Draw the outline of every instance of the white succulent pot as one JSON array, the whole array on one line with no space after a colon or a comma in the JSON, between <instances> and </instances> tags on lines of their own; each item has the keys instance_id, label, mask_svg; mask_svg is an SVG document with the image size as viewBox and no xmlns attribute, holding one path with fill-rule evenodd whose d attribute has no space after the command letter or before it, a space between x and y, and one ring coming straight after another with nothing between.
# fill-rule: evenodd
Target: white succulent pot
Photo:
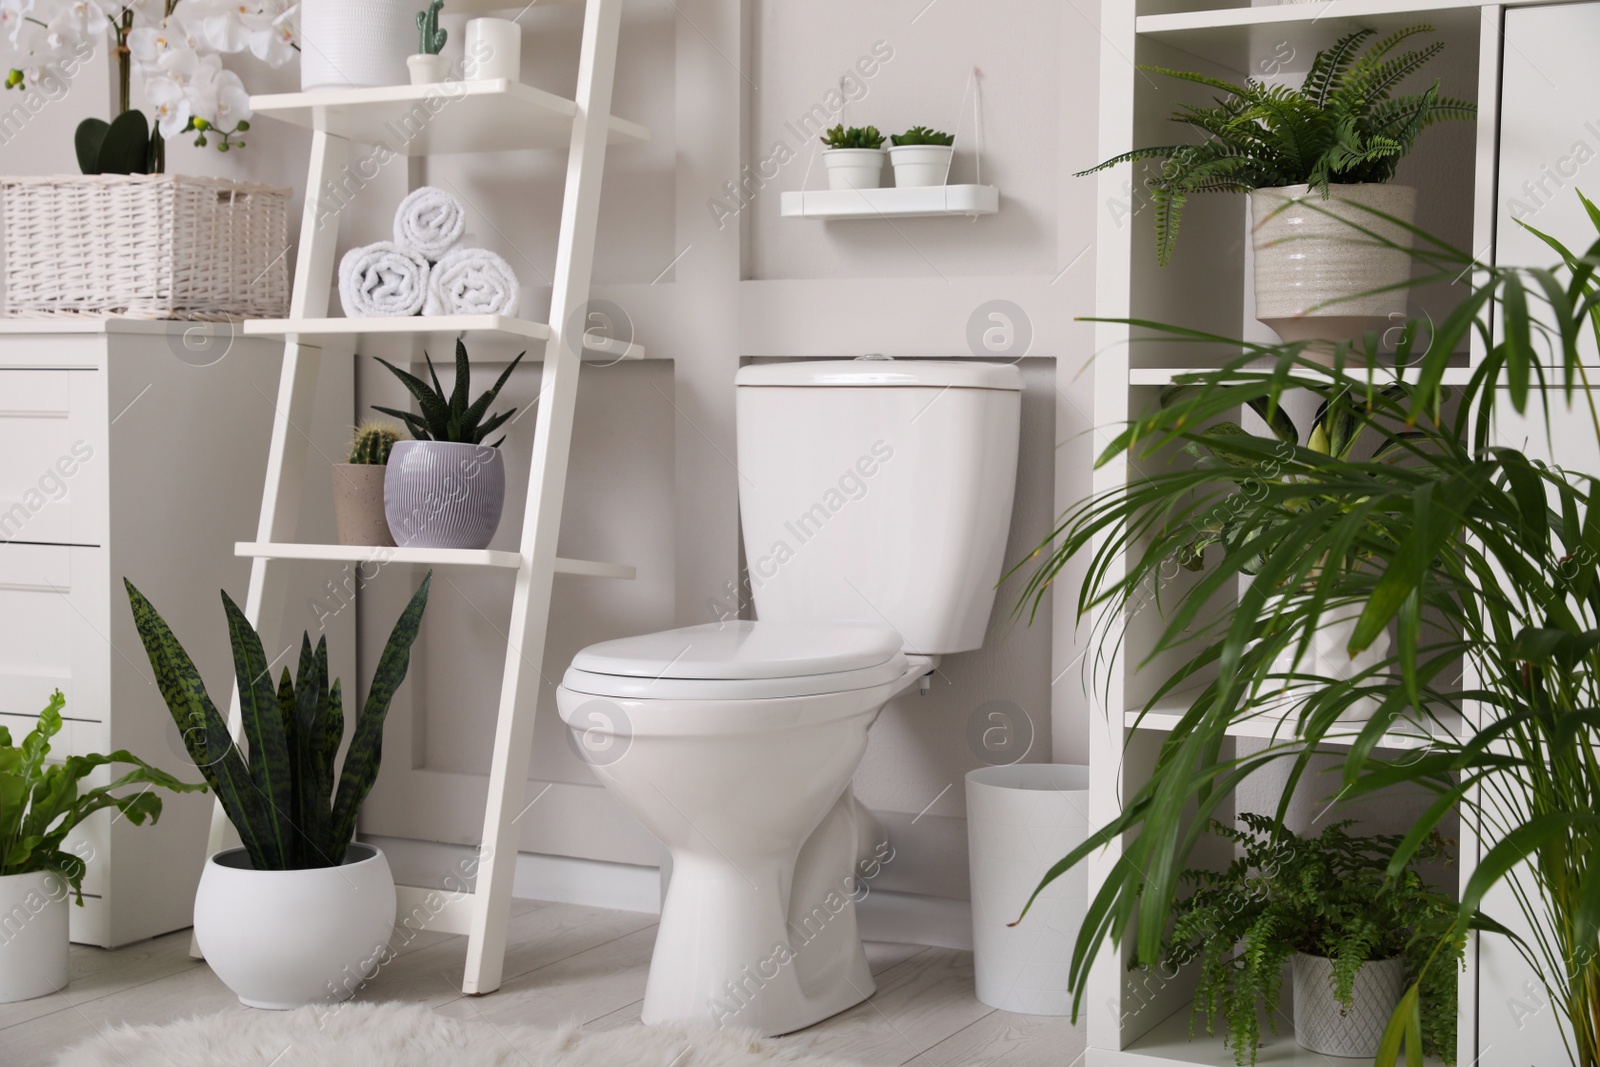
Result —
<instances>
[{"instance_id":1,"label":"white succulent pot","mask_svg":"<svg viewBox=\"0 0 1600 1067\"><path fill-rule=\"evenodd\" d=\"M195 899L194 934L209 966L246 1006L278 1010L349 999L380 966L392 935L397 902L394 880L382 851L366 844L351 844L342 866L284 871L254 871L244 848L225 850L208 859Z\"/></svg>"},{"instance_id":2,"label":"white succulent pot","mask_svg":"<svg viewBox=\"0 0 1600 1067\"><path fill-rule=\"evenodd\" d=\"M384 481L384 505L388 527L399 547L487 549L498 527L503 510L505 490L504 462L500 450L489 445L428 441L399 441L393 446Z\"/></svg>"},{"instance_id":3,"label":"white succulent pot","mask_svg":"<svg viewBox=\"0 0 1600 1067\"><path fill-rule=\"evenodd\" d=\"M834 148L825 150L822 155L827 172L830 190L872 189L881 187L882 170L885 153L883 149Z\"/></svg>"},{"instance_id":4,"label":"white succulent pot","mask_svg":"<svg viewBox=\"0 0 1600 1067\"><path fill-rule=\"evenodd\" d=\"M1332 981L1333 961L1324 957L1297 952L1293 959L1293 1015L1297 1043L1308 1050L1328 1056L1359 1058L1370 1061L1375 1057L1388 1021L1406 989L1404 962L1398 959L1369 961L1362 965L1355 977L1349 1010L1335 998Z\"/></svg>"},{"instance_id":5,"label":"white succulent pot","mask_svg":"<svg viewBox=\"0 0 1600 1067\"><path fill-rule=\"evenodd\" d=\"M1416 189L1392 184L1331 185L1328 199L1305 185L1253 190L1250 197L1256 317L1286 341L1358 339L1366 330L1381 330L1405 318L1407 290L1374 291L1406 281L1410 276L1412 235L1401 226L1372 213L1376 211L1410 224L1415 217Z\"/></svg>"},{"instance_id":6,"label":"white succulent pot","mask_svg":"<svg viewBox=\"0 0 1600 1067\"><path fill-rule=\"evenodd\" d=\"M1332 615L1321 618L1303 659L1295 659L1297 644L1292 643L1279 653L1271 667L1271 672L1281 678L1291 675L1301 676L1294 681L1273 683L1281 688L1267 694L1263 709L1290 715L1309 698L1310 687L1322 688L1331 683L1355 678L1387 658L1391 641L1387 631L1380 632L1369 647L1351 657L1348 647L1363 607L1358 604L1331 605L1327 610ZM1339 722L1362 722L1370 718L1380 703L1372 697L1364 697L1349 705L1340 716Z\"/></svg>"},{"instance_id":7,"label":"white succulent pot","mask_svg":"<svg viewBox=\"0 0 1600 1067\"><path fill-rule=\"evenodd\" d=\"M303 0L301 7L301 90L404 85L409 79L407 60L417 47L416 14L419 8L418 0Z\"/></svg>"},{"instance_id":8,"label":"white succulent pot","mask_svg":"<svg viewBox=\"0 0 1600 1067\"><path fill-rule=\"evenodd\" d=\"M450 64L446 57L434 54L419 53L411 55L406 59L411 84L416 85L436 84L444 81L449 72Z\"/></svg>"},{"instance_id":9,"label":"white succulent pot","mask_svg":"<svg viewBox=\"0 0 1600 1067\"><path fill-rule=\"evenodd\" d=\"M37 998L66 988L69 978L69 887L59 874L49 871L0 876L0 1004Z\"/></svg>"},{"instance_id":10,"label":"white succulent pot","mask_svg":"<svg viewBox=\"0 0 1600 1067\"><path fill-rule=\"evenodd\" d=\"M935 145L895 145L887 150L893 168L895 187L900 188L942 186L946 184L953 156L953 146Z\"/></svg>"}]
</instances>

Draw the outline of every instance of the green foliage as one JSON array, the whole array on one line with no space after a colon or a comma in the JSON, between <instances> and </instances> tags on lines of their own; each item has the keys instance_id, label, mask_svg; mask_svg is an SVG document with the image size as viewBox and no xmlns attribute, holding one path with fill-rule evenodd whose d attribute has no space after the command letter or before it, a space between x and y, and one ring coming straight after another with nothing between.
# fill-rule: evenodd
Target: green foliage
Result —
<instances>
[{"instance_id":1,"label":"green foliage","mask_svg":"<svg viewBox=\"0 0 1600 1067\"><path fill-rule=\"evenodd\" d=\"M1162 952L1167 970L1199 961L1199 980L1191 1013L1190 1034L1198 1018L1214 1034L1217 1016L1225 1017L1236 1064L1255 1063L1260 1042L1259 1007L1275 1028L1284 966L1296 951L1333 960L1334 996L1349 1009L1356 974L1366 961L1404 958L1409 982L1424 972L1441 937L1449 936L1448 963L1459 970L1466 938L1452 934L1456 903L1430 889L1409 864L1396 878L1388 876L1389 859L1402 842L1402 836L1352 837L1349 821L1331 824L1317 838L1298 837L1269 815L1241 814L1242 830L1213 821L1209 830L1238 846L1239 856L1224 870L1195 869L1183 872L1179 881L1193 884L1193 892L1173 906L1173 926ZM1426 1053L1454 1064L1457 1001L1455 971L1439 964L1444 981L1433 983L1421 1002ZM1446 856L1444 839L1435 832L1413 853L1412 862Z\"/></svg>"},{"instance_id":2,"label":"green foliage","mask_svg":"<svg viewBox=\"0 0 1600 1067\"><path fill-rule=\"evenodd\" d=\"M515 408L484 418L490 406L525 353L521 353L513 360L493 386L469 405L470 383L470 364L464 344L459 339L456 343L456 373L452 393L447 397L429 357L425 357L432 385L378 357L374 357L397 377L419 403L421 415L375 405L374 410L402 419L415 439L476 444L515 415ZM503 439L492 442L491 447L498 447Z\"/></svg>"},{"instance_id":3,"label":"green foliage","mask_svg":"<svg viewBox=\"0 0 1600 1067\"><path fill-rule=\"evenodd\" d=\"M1079 174L1086 175L1127 161L1162 160L1161 174L1147 180L1156 210L1158 261L1164 265L1170 258L1184 206L1192 193L1233 192L1307 184L1327 196L1331 184L1380 183L1390 181L1400 160L1409 153L1423 129L1440 121L1471 118L1477 112L1472 102L1440 96L1437 81L1423 93L1394 97L1390 93L1443 49L1442 41L1395 54L1396 47L1417 34L1433 32L1430 25L1418 25L1395 31L1358 54L1357 48L1375 32L1369 29L1356 30L1317 54L1300 88L1270 85L1253 78L1241 86L1200 74L1145 66L1140 69L1221 90L1214 106L1179 105L1171 119L1198 128L1206 138L1199 143L1145 147L1115 157Z\"/></svg>"},{"instance_id":4,"label":"green foliage","mask_svg":"<svg viewBox=\"0 0 1600 1067\"><path fill-rule=\"evenodd\" d=\"M919 145L952 146L954 139L953 135L921 126L916 126L902 134L892 135L890 139L894 146Z\"/></svg>"},{"instance_id":5,"label":"green foliage","mask_svg":"<svg viewBox=\"0 0 1600 1067\"><path fill-rule=\"evenodd\" d=\"M91 117L82 121L76 129L74 141L77 159L82 173L88 175L111 174L145 174L153 171L153 141L148 123L142 112L135 109L122 112L110 123Z\"/></svg>"},{"instance_id":6,"label":"green foliage","mask_svg":"<svg viewBox=\"0 0 1600 1067\"><path fill-rule=\"evenodd\" d=\"M419 54L438 55L446 43L448 35L446 30L439 28L438 19L444 0L433 0L427 8L417 13L416 22L419 32Z\"/></svg>"},{"instance_id":7,"label":"green foliage","mask_svg":"<svg viewBox=\"0 0 1600 1067\"><path fill-rule=\"evenodd\" d=\"M348 462L352 464L387 465L394 442L399 441L399 429L392 424L370 419L358 426L353 436Z\"/></svg>"},{"instance_id":8,"label":"green foliage","mask_svg":"<svg viewBox=\"0 0 1600 1067\"><path fill-rule=\"evenodd\" d=\"M842 124L826 131L821 140L829 149L880 149L885 138L874 126L845 128Z\"/></svg>"},{"instance_id":9,"label":"green foliage","mask_svg":"<svg viewBox=\"0 0 1600 1067\"><path fill-rule=\"evenodd\" d=\"M81 881L85 872L85 858L64 848L65 836L95 812L113 806L134 825L158 821L163 804L154 787L179 792L205 791L204 783L187 784L120 749L107 755L70 756L58 763L46 762L51 749L50 741L63 727L64 694L57 690L20 746L14 746L8 728L0 725L0 877L48 870L60 873L82 904ZM132 768L105 785L81 790L81 782L99 767L125 763ZM118 792L136 784L146 787L132 793Z\"/></svg>"},{"instance_id":10,"label":"green foliage","mask_svg":"<svg viewBox=\"0 0 1600 1067\"><path fill-rule=\"evenodd\" d=\"M341 774L335 775L335 761L345 730L340 681L329 679L325 637L312 649L308 634L303 635L296 677L285 667L275 690L261 641L238 606L222 592L234 657L246 751L240 752L211 699L190 657L148 600L125 578L134 619L160 689L192 758L221 802L257 871L317 868L340 865L355 830L357 811L374 784L380 762L383 724L394 693L404 680L431 584L430 571L398 619L381 654L365 703L355 722Z\"/></svg>"}]
</instances>

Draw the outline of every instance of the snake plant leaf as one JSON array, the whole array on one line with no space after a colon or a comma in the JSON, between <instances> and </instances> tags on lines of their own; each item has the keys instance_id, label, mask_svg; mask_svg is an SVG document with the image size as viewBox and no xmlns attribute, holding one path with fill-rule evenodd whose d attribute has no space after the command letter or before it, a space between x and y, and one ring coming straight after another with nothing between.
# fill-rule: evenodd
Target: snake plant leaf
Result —
<instances>
[{"instance_id":1,"label":"snake plant leaf","mask_svg":"<svg viewBox=\"0 0 1600 1067\"><path fill-rule=\"evenodd\" d=\"M340 679L334 679L328 695L325 716L323 737L324 741L319 772L326 785L326 803L331 803L337 754L343 739L345 728L345 720L342 704L342 691ZM331 834L331 822L325 836Z\"/></svg>"},{"instance_id":2,"label":"snake plant leaf","mask_svg":"<svg viewBox=\"0 0 1600 1067\"><path fill-rule=\"evenodd\" d=\"M303 639L301 673L296 683L296 719L299 744L293 754L296 776L295 791L298 797L301 865L308 867L334 866L342 861L342 850L336 855L329 852L331 778L325 777L323 755L326 745L328 689L328 669L326 639L322 638L312 653L308 637Z\"/></svg>"},{"instance_id":3,"label":"snake plant leaf","mask_svg":"<svg viewBox=\"0 0 1600 1067\"><path fill-rule=\"evenodd\" d=\"M248 765L250 776L262 798L266 819L262 832L263 842L273 854L274 869L288 869L294 860L296 828L291 820L294 800L289 751L279 703L260 638L243 613L224 590L221 594L227 619L237 681L243 730L248 746Z\"/></svg>"}]
</instances>

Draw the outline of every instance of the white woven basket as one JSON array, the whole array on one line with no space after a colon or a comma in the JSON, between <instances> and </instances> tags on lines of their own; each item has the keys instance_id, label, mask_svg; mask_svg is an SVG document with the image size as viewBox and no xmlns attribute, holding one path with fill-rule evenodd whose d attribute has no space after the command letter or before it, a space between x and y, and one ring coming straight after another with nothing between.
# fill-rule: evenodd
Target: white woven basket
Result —
<instances>
[{"instance_id":1,"label":"white woven basket","mask_svg":"<svg viewBox=\"0 0 1600 1067\"><path fill-rule=\"evenodd\" d=\"M96 176L0 177L5 247L5 316L29 318L75 316L217 320L285 317L288 304L287 253L288 188L188 175L110 175Z\"/></svg>"}]
</instances>

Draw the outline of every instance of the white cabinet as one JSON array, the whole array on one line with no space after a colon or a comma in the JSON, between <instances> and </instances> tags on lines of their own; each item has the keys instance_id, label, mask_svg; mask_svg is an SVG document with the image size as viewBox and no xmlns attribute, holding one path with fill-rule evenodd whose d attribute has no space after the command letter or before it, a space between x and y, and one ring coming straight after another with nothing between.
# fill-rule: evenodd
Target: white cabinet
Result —
<instances>
[{"instance_id":1,"label":"white cabinet","mask_svg":"<svg viewBox=\"0 0 1600 1067\"><path fill-rule=\"evenodd\" d=\"M199 781L156 688L128 609L121 579L128 577L156 604L195 658L218 706L226 714L233 672L218 589L243 603L249 563L233 555L234 542L253 539L281 358L282 343L234 336L233 326L108 320L29 322L0 320L0 721L20 740L56 687L68 698L53 756L125 749L185 779ZM96 815L73 838L88 862L84 907L71 909L72 940L111 948L190 925L193 894L204 859L211 804L209 796L165 797L161 822L136 828L110 810ZM354 412L349 358L324 360L319 422L304 428L314 442L301 523L334 539L327 464L340 460ZM287 630L318 629L312 600L334 571L308 564L293 576ZM354 622L346 614L325 619L336 670L354 684ZM289 641L268 635L269 657L277 658Z\"/></svg>"}]
</instances>

